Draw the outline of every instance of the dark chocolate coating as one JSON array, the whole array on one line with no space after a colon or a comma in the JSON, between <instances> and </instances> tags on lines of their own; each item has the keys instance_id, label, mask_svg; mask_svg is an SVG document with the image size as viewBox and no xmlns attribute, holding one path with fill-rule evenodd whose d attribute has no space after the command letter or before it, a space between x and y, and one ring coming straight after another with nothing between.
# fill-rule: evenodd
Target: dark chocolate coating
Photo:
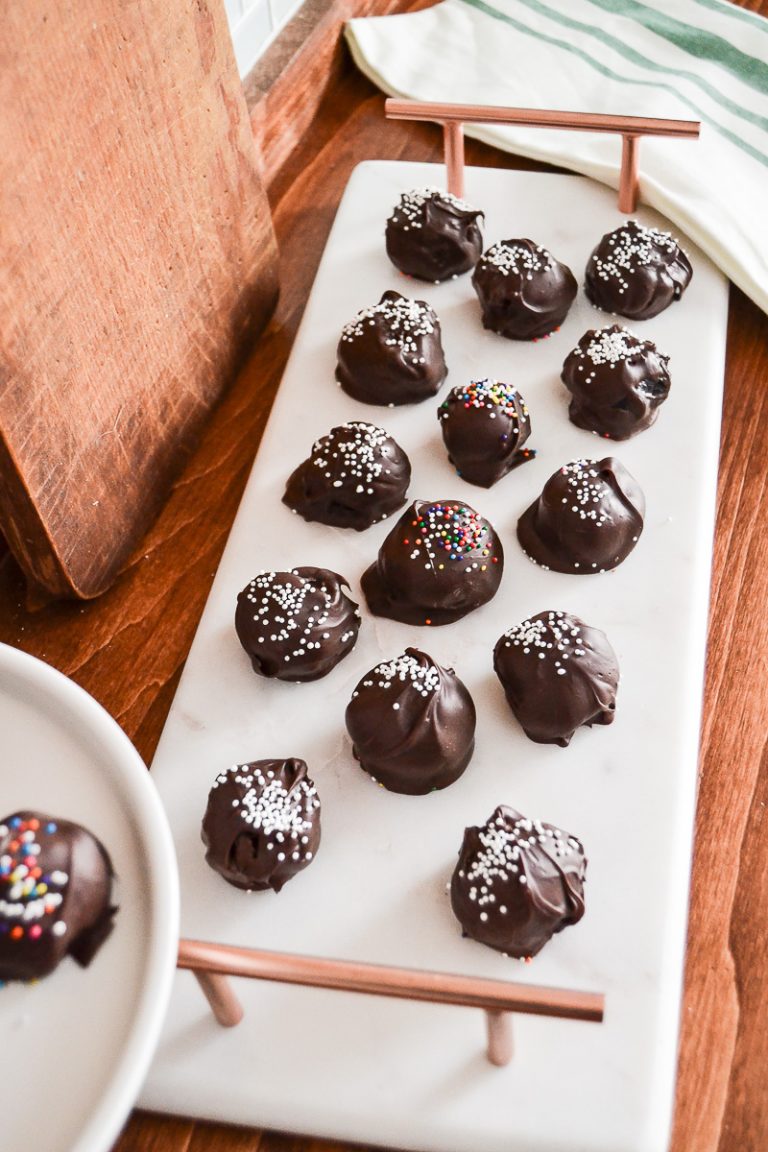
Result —
<instances>
[{"instance_id":1,"label":"dark chocolate coating","mask_svg":"<svg viewBox=\"0 0 768 1152\"><path fill-rule=\"evenodd\" d=\"M382 429L364 422L350 422L337 427L314 443L311 456L294 471L288 480L283 502L308 521L317 521L328 525L362 531L401 508L404 503L411 475L410 461L398 443Z\"/></svg>"},{"instance_id":2,"label":"dark chocolate coating","mask_svg":"<svg viewBox=\"0 0 768 1152\"><path fill-rule=\"evenodd\" d=\"M472 282L480 302L484 327L510 339L531 340L548 335L561 325L577 293L577 282L570 269L555 259L546 249L525 238L501 241L487 250L475 267Z\"/></svg>"},{"instance_id":3,"label":"dark chocolate coating","mask_svg":"<svg viewBox=\"0 0 768 1152\"><path fill-rule=\"evenodd\" d=\"M314 858L320 842L320 802L315 785L307 775L307 765L302 759L266 759L232 767L218 775L210 792L202 826L202 840L206 847L206 862L234 887L251 891L273 890L278 893L285 883L306 867Z\"/></svg>"},{"instance_id":4,"label":"dark chocolate coating","mask_svg":"<svg viewBox=\"0 0 768 1152\"><path fill-rule=\"evenodd\" d=\"M482 234L477 220L484 214L452 194L432 187L403 193L386 226L385 239L387 253L393 264L403 273L426 281L439 282L465 273L475 265L482 251Z\"/></svg>"},{"instance_id":5,"label":"dark chocolate coating","mask_svg":"<svg viewBox=\"0 0 768 1152\"><path fill-rule=\"evenodd\" d=\"M586 294L592 303L603 310L637 320L651 319L681 297L692 277L692 269L688 256L670 233L640 225L637 221L631 219L603 237L592 253L587 264L585 280Z\"/></svg>"},{"instance_id":6,"label":"dark chocolate coating","mask_svg":"<svg viewBox=\"0 0 768 1152\"><path fill-rule=\"evenodd\" d=\"M514 468L535 457L536 451L524 447L530 434L531 426L527 407L521 395L512 385L489 379L482 379L453 389L437 411L443 437L451 462L465 481L488 489Z\"/></svg>"},{"instance_id":7,"label":"dark chocolate coating","mask_svg":"<svg viewBox=\"0 0 768 1152\"><path fill-rule=\"evenodd\" d=\"M508 956L524 959L536 955L555 933L580 920L585 912L583 888L587 864L581 841L552 825L526 818L510 807L498 806L484 827L467 827L450 888L452 908L466 935Z\"/></svg>"},{"instance_id":8,"label":"dark chocolate coating","mask_svg":"<svg viewBox=\"0 0 768 1152\"><path fill-rule=\"evenodd\" d=\"M588 330L564 362L561 379L572 395L569 407L569 418L576 426L614 440L624 440L647 428L655 421L658 408L667 397L671 383L668 368L669 357L660 354L653 342L641 339L618 324L598 330Z\"/></svg>"},{"instance_id":9,"label":"dark chocolate coating","mask_svg":"<svg viewBox=\"0 0 768 1152\"><path fill-rule=\"evenodd\" d=\"M576 459L555 472L546 483L541 494L520 517L517 528L518 540L529 558L545 568L560 572L579 574L592 574L615 568L630 554L642 532L645 507L644 495L633 477L617 459L609 457L600 460Z\"/></svg>"},{"instance_id":10,"label":"dark chocolate coating","mask_svg":"<svg viewBox=\"0 0 768 1152\"><path fill-rule=\"evenodd\" d=\"M112 930L116 908L112 903L113 869L107 850L90 832L78 824L32 811L20 811L0 821L0 981L18 980L29 981L48 976L67 954L83 967L87 967Z\"/></svg>"},{"instance_id":11,"label":"dark chocolate coating","mask_svg":"<svg viewBox=\"0 0 768 1152\"><path fill-rule=\"evenodd\" d=\"M343 591L347 586L345 579L334 571L311 567L299 567L286 572L262 571L238 594L235 627L240 643L250 658L255 672L266 677L295 682L307 682L324 677L355 645L360 623L358 605Z\"/></svg>"},{"instance_id":12,"label":"dark chocolate coating","mask_svg":"<svg viewBox=\"0 0 768 1152\"><path fill-rule=\"evenodd\" d=\"M439 320L430 306L423 301L407 299L395 291L386 291L379 303L358 313L354 320L344 327L337 351L336 377L344 391L355 399L368 404L395 406L419 402L436 394L447 375Z\"/></svg>"},{"instance_id":13,"label":"dark chocolate coating","mask_svg":"<svg viewBox=\"0 0 768 1152\"><path fill-rule=\"evenodd\" d=\"M567 747L577 727L613 723L619 671L616 655L603 632L586 624L576 616L560 611L544 611L511 628L500 637L494 649L494 669L503 687L509 706L529 739L535 742Z\"/></svg>"},{"instance_id":14,"label":"dark chocolate coating","mask_svg":"<svg viewBox=\"0 0 768 1152\"><path fill-rule=\"evenodd\" d=\"M453 622L489 601L496 593L503 571L503 551L501 543L491 524L460 500L435 501L416 501L410 505L382 544L376 561L362 576L362 587L372 614L416 625L441 625Z\"/></svg>"},{"instance_id":15,"label":"dark chocolate coating","mask_svg":"<svg viewBox=\"0 0 768 1152\"><path fill-rule=\"evenodd\" d=\"M360 680L346 710L346 726L353 743L353 753L363 769L388 790L409 795L420 795L449 786L463 773L473 754L476 719L475 706L467 689L452 669L443 668L428 655L416 648L407 648L404 654L393 660L379 664Z\"/></svg>"}]
</instances>

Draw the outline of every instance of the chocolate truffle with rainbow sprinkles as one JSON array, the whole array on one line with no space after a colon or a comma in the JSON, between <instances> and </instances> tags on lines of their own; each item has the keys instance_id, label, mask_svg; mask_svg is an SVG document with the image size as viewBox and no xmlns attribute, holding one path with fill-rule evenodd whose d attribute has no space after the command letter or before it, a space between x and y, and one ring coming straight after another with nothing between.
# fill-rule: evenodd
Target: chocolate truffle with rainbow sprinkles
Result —
<instances>
[{"instance_id":1,"label":"chocolate truffle with rainbow sprinkles","mask_svg":"<svg viewBox=\"0 0 768 1152\"><path fill-rule=\"evenodd\" d=\"M592 303L603 310L635 320L645 320L657 315L682 296L692 277L691 263L686 253L670 233L644 226L632 219L603 237L592 253L587 264L585 280L586 294Z\"/></svg>"},{"instance_id":2,"label":"chocolate truffle with rainbow sprinkles","mask_svg":"<svg viewBox=\"0 0 768 1152\"><path fill-rule=\"evenodd\" d=\"M448 787L461 776L470 761L474 748L476 714L473 701L465 686L452 669L443 668L430 656L415 648L407 648L402 655L377 665L359 681L346 710L346 725L353 742L353 752L361 767L387 790L408 795L421 795Z\"/></svg>"},{"instance_id":3,"label":"chocolate truffle with rainbow sprinkles","mask_svg":"<svg viewBox=\"0 0 768 1152\"><path fill-rule=\"evenodd\" d=\"M453 388L438 410L438 418L449 458L461 478L469 483L489 488L513 469L535 457L536 451L525 447L531 430L529 413L523 398L513 385L486 378Z\"/></svg>"},{"instance_id":4,"label":"chocolate truffle with rainbow sprinkles","mask_svg":"<svg viewBox=\"0 0 768 1152\"><path fill-rule=\"evenodd\" d=\"M235 628L242 647L250 658L255 672L268 678L296 682L309 682L325 676L355 646L360 624L358 605L345 593L346 580L337 573L323 568L300 567L287 571L263 571L257 574L238 595L235 617Z\"/></svg>"},{"instance_id":5,"label":"chocolate truffle with rainbow sprinkles","mask_svg":"<svg viewBox=\"0 0 768 1152\"><path fill-rule=\"evenodd\" d=\"M587 863L582 844L577 838L551 824L525 817L511 807L498 806L483 827L467 827L450 887L451 905L465 935L510 957L525 959L535 956L554 935L583 918L585 907L583 890Z\"/></svg>"},{"instance_id":6,"label":"chocolate truffle with rainbow sprinkles","mask_svg":"<svg viewBox=\"0 0 768 1152\"><path fill-rule=\"evenodd\" d=\"M472 281L481 306L483 327L509 339L534 340L549 335L562 324L577 294L577 282L570 269L554 257L548 250L527 238L500 241L487 250L475 267Z\"/></svg>"},{"instance_id":7,"label":"chocolate truffle with rainbow sprinkles","mask_svg":"<svg viewBox=\"0 0 768 1152\"><path fill-rule=\"evenodd\" d=\"M378 304L361 310L352 321L344 326L337 350L336 378L344 391L353 398L367 404L393 406L416 403L435 395L445 379L447 371L441 339L440 323L433 309L423 301L407 299L395 291L386 291Z\"/></svg>"},{"instance_id":8,"label":"chocolate truffle with rainbow sprinkles","mask_svg":"<svg viewBox=\"0 0 768 1152\"><path fill-rule=\"evenodd\" d=\"M508 629L497 641L494 651L494 669L503 687L508 704L529 739L538 743L567 747L578 727L611 724L614 718L619 674L618 660L605 634L570 613L549 610L541 612Z\"/></svg>"},{"instance_id":9,"label":"chocolate truffle with rainbow sprinkles","mask_svg":"<svg viewBox=\"0 0 768 1152\"><path fill-rule=\"evenodd\" d=\"M475 265L482 251L482 235L478 221L484 214L450 192L429 187L403 193L386 225L385 240L387 253L393 264L406 275L437 283L465 273Z\"/></svg>"},{"instance_id":10,"label":"chocolate truffle with rainbow sprinkles","mask_svg":"<svg viewBox=\"0 0 768 1152\"><path fill-rule=\"evenodd\" d=\"M603 572L617 567L635 547L643 528L645 507L644 495L636 481L620 461L611 456L600 460L578 459L566 464L550 477L539 496L520 517L517 528L518 539L526 555L541 567L559 572L587 575Z\"/></svg>"},{"instance_id":11,"label":"chocolate truffle with rainbow sprinkles","mask_svg":"<svg viewBox=\"0 0 768 1152\"><path fill-rule=\"evenodd\" d=\"M444 625L455 621L488 602L497 591L503 573L503 547L492 525L469 506L458 500L421 501L417 499L405 512L383 542L376 561L363 574L362 587L372 613L412 625Z\"/></svg>"},{"instance_id":12,"label":"chocolate truffle with rainbow sprinkles","mask_svg":"<svg viewBox=\"0 0 768 1152\"><path fill-rule=\"evenodd\" d=\"M369 423L354 421L336 427L315 442L310 456L291 474L282 501L308 521L316 521L332 526L362 531L401 508L404 503L411 475L410 461L404 451L386 431Z\"/></svg>"},{"instance_id":13,"label":"chocolate truffle with rainbow sprinkles","mask_svg":"<svg viewBox=\"0 0 768 1152\"><path fill-rule=\"evenodd\" d=\"M234 766L218 775L210 791L201 833L208 864L233 886L250 891L272 890L278 893L285 883L310 864L316 855L320 840L320 802L315 785L308 776L306 762L297 758L283 759L264 759Z\"/></svg>"},{"instance_id":14,"label":"chocolate truffle with rainbow sprinkles","mask_svg":"<svg viewBox=\"0 0 768 1152\"><path fill-rule=\"evenodd\" d=\"M0 821L0 981L32 981L49 975L68 954L82 967L88 966L112 930L117 909L112 902L114 873L108 852L96 837L79 824L33 811L19 811Z\"/></svg>"}]
</instances>

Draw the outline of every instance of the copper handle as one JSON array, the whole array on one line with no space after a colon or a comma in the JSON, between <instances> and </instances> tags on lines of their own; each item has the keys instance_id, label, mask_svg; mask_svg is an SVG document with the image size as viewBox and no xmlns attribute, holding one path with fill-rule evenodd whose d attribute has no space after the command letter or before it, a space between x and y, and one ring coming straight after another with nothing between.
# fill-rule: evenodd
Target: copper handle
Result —
<instances>
[{"instance_id":1,"label":"copper handle","mask_svg":"<svg viewBox=\"0 0 768 1152\"><path fill-rule=\"evenodd\" d=\"M646 135L683 138L698 138L701 123L693 121L534 109L428 102L389 98L384 102L387 117L411 120L429 120L442 124L444 128L446 165L448 170L448 190L460 196L463 190L463 139L460 144L463 122L505 124L593 132L607 132L622 134L622 155L619 190L619 209L624 212L635 211L638 194L638 150L640 137Z\"/></svg>"}]
</instances>

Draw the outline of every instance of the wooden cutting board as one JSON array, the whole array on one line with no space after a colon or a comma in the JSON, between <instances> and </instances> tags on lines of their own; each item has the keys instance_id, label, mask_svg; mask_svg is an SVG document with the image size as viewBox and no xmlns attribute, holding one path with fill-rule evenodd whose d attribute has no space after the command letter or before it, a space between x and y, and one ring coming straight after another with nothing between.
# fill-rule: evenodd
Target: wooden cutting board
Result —
<instances>
[{"instance_id":1,"label":"wooden cutting board","mask_svg":"<svg viewBox=\"0 0 768 1152\"><path fill-rule=\"evenodd\" d=\"M54 596L93 597L109 586L159 508L201 425L273 308L277 292L277 261L272 226L221 0L145 0L139 5L105 0L34 0L22 5L0 0L0 456L0 525L32 588Z\"/></svg>"}]
</instances>

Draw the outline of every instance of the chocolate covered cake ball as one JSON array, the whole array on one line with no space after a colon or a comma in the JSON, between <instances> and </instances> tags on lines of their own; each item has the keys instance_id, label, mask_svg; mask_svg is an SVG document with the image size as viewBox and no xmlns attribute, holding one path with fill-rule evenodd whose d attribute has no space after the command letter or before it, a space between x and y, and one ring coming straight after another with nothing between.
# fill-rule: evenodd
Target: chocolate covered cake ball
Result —
<instances>
[{"instance_id":1,"label":"chocolate covered cake ball","mask_svg":"<svg viewBox=\"0 0 768 1152\"><path fill-rule=\"evenodd\" d=\"M561 325L577 293L577 283L570 269L558 261L544 248L527 239L510 239L498 243L489 248L476 265L472 281L480 302L484 327L510 339L533 340L550 334Z\"/></svg>"},{"instance_id":2,"label":"chocolate covered cake ball","mask_svg":"<svg viewBox=\"0 0 768 1152\"><path fill-rule=\"evenodd\" d=\"M358 606L344 591L347 585L343 577L329 569L300 567L287 571L261 571L238 595L235 626L240 643L250 658L254 671L265 677L294 682L308 682L324 677L355 645L360 623Z\"/></svg>"},{"instance_id":3,"label":"chocolate covered cake ball","mask_svg":"<svg viewBox=\"0 0 768 1152\"><path fill-rule=\"evenodd\" d=\"M416 648L408 648L402 656L379 664L360 680L346 710L346 726L353 742L353 753L363 769L388 790L409 795L420 795L449 786L463 773L473 754L476 717L474 704L468 691L452 669L443 668L428 655Z\"/></svg>"},{"instance_id":4,"label":"chocolate covered cake ball","mask_svg":"<svg viewBox=\"0 0 768 1152\"><path fill-rule=\"evenodd\" d=\"M537 498L519 519L517 529L519 542L530 559L545 568L567 573L590 574L615 568L630 554L642 532L645 503L643 494L637 483L620 461L608 456L601 460L579 459L567 464L552 475Z\"/></svg>"},{"instance_id":5,"label":"chocolate covered cake ball","mask_svg":"<svg viewBox=\"0 0 768 1152\"><path fill-rule=\"evenodd\" d=\"M614 440L624 440L647 428L655 421L658 408L667 397L671 383L668 368L669 357L660 354L653 342L640 339L625 328L614 325L600 330L589 330L565 360L561 379L572 395L569 407L569 418L576 426Z\"/></svg>"},{"instance_id":6,"label":"chocolate covered cake ball","mask_svg":"<svg viewBox=\"0 0 768 1152\"><path fill-rule=\"evenodd\" d=\"M404 504L411 473L410 461L400 446L383 429L364 422L351 422L334 428L314 443L311 455L291 474L282 501L308 521L317 521L328 525L362 531L396 511Z\"/></svg>"},{"instance_id":7,"label":"chocolate covered cake ball","mask_svg":"<svg viewBox=\"0 0 768 1152\"><path fill-rule=\"evenodd\" d=\"M475 265L482 251L482 234L477 220L484 214L452 194L435 188L426 188L403 193L400 202L387 222L385 237L387 254L395 266L405 274L424 280L437 283L464 273Z\"/></svg>"},{"instance_id":8,"label":"chocolate covered cake ball","mask_svg":"<svg viewBox=\"0 0 768 1152\"><path fill-rule=\"evenodd\" d=\"M513 385L486 378L453 389L438 410L443 438L451 461L460 476L467 482L489 488L514 468L536 456L535 450L525 448L531 429L529 414L523 398Z\"/></svg>"},{"instance_id":9,"label":"chocolate covered cake ball","mask_svg":"<svg viewBox=\"0 0 768 1152\"><path fill-rule=\"evenodd\" d=\"M501 683L511 709L529 739L538 743L568 746L577 727L613 723L619 674L618 660L604 632L586 624L576 616L560 611L544 611L512 627L499 638L494 650L494 669Z\"/></svg>"},{"instance_id":10,"label":"chocolate covered cake ball","mask_svg":"<svg viewBox=\"0 0 768 1152\"><path fill-rule=\"evenodd\" d=\"M584 883L587 863L581 842L575 837L550 824L526 818L510 807L498 806L484 827L467 827L450 890L452 908L466 935L506 955L517 958L529 958L537 954L555 933L579 921L584 913Z\"/></svg>"},{"instance_id":11,"label":"chocolate covered cake ball","mask_svg":"<svg viewBox=\"0 0 768 1152\"><path fill-rule=\"evenodd\" d=\"M491 524L465 503L450 501L416 501L407 509L380 548L377 561L363 574L362 585L371 613L415 625L441 625L451 623L484 604L495 595L503 573L503 551L501 543Z\"/></svg>"},{"instance_id":12,"label":"chocolate covered cake ball","mask_svg":"<svg viewBox=\"0 0 768 1152\"><path fill-rule=\"evenodd\" d=\"M415 403L435 395L445 379L447 372L441 339L440 323L433 309L423 301L406 299L397 292L389 291L384 293L379 303L358 313L354 320L343 328L337 351L336 377L345 392L363 403L392 406Z\"/></svg>"},{"instance_id":13,"label":"chocolate covered cake ball","mask_svg":"<svg viewBox=\"0 0 768 1152\"><path fill-rule=\"evenodd\" d=\"M113 871L109 855L101 843L87 830L78 824L32 811L20 811L0 821L0 981L40 979L51 973L65 956L70 955L80 966L87 967L112 930L116 908L112 903Z\"/></svg>"},{"instance_id":14,"label":"chocolate covered cake ball","mask_svg":"<svg viewBox=\"0 0 768 1152\"><path fill-rule=\"evenodd\" d=\"M630 220L602 238L590 257L586 268L585 291L591 302L603 310L637 320L645 320L657 315L682 296L693 274L688 256L670 233L640 225L636 220Z\"/></svg>"},{"instance_id":15,"label":"chocolate covered cake ball","mask_svg":"<svg viewBox=\"0 0 768 1152\"><path fill-rule=\"evenodd\" d=\"M306 763L298 758L286 759L266 759L235 766L218 775L210 792L202 827L202 840L206 847L206 862L234 887L251 891L273 890L278 893L285 884L313 860L320 842L320 801L315 786L308 776Z\"/></svg>"}]
</instances>

